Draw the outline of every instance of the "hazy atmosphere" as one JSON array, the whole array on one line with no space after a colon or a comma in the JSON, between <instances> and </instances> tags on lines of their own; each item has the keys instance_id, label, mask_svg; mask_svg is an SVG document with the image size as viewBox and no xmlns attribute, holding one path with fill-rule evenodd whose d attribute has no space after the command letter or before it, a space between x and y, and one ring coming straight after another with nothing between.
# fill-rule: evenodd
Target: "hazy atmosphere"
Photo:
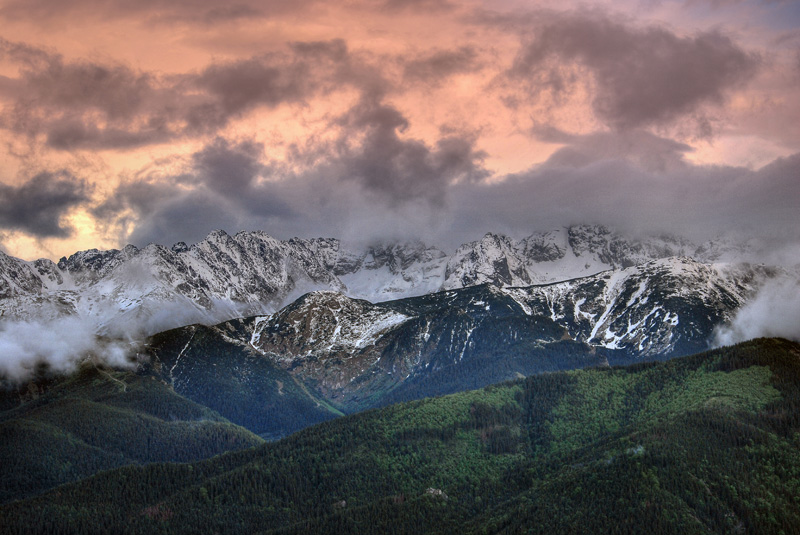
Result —
<instances>
[{"instance_id":1,"label":"hazy atmosphere","mask_svg":"<svg viewBox=\"0 0 800 535\"><path fill-rule=\"evenodd\" d=\"M415 237L448 248L492 230L517 236L579 222L600 223L632 231L680 233L699 240L739 231L794 256L800 221L800 4L778 0L627 0L623 2L455 2L428 0L258 2L246 0L231 4L199 0L127 2L7 0L0 5L0 247L9 254L29 259L67 255L78 249L198 241L212 230L264 230L278 238L328 236L361 241Z\"/></svg>"},{"instance_id":2,"label":"hazy atmosphere","mask_svg":"<svg viewBox=\"0 0 800 535\"><path fill-rule=\"evenodd\" d=\"M0 0L0 535L38 535L47 533L403 535L800 533L800 0Z\"/></svg>"}]
</instances>

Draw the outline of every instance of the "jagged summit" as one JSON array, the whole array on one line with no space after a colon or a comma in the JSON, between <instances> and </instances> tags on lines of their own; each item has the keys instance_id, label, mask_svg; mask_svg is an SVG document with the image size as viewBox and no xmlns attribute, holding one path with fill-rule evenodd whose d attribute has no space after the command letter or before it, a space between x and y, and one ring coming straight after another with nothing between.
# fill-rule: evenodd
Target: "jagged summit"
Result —
<instances>
[{"instance_id":1,"label":"jagged summit","mask_svg":"<svg viewBox=\"0 0 800 535\"><path fill-rule=\"evenodd\" d=\"M677 256L563 282L521 287L502 287L486 284L374 304L330 291L309 292L274 314L228 321L212 327L190 326L154 336L147 350L181 394L188 395L205 381L201 363L215 358L226 364L215 368L211 377L237 392L251 388L261 366L273 367L283 384L298 384L345 413L395 401L474 388L524 375L571 368L615 365L645 359L660 359L705 350L715 328L729 320L753 293L752 282L765 275L760 267L725 269Z\"/></svg>"},{"instance_id":2,"label":"jagged summit","mask_svg":"<svg viewBox=\"0 0 800 535\"><path fill-rule=\"evenodd\" d=\"M256 326L250 343L261 351L269 351L281 355L283 359L293 361L297 358L309 357L314 353L352 353L375 344L380 336L410 318L405 314L378 306L364 300L351 299L337 292L324 291L307 294Z\"/></svg>"},{"instance_id":3,"label":"jagged summit","mask_svg":"<svg viewBox=\"0 0 800 535\"><path fill-rule=\"evenodd\" d=\"M28 262L4 255L0 256L0 310L5 318L43 318L74 314L85 317L109 331L134 329L147 333L192 322L214 322L236 316L272 312L310 290L329 290L376 302L489 283L503 288L555 282L593 275L608 269L621 269L661 258L686 256L702 262L735 258L735 245L731 242L696 246L681 238L657 237L633 240L602 226L578 225L534 234L519 240L490 232L477 241L463 244L452 255L419 241L381 243L355 250L346 248L338 239L324 238L279 240L262 231L241 231L231 235L223 230L212 231L200 242L190 245L180 242L168 247L152 243L140 249L133 245L105 251L94 249L77 252L54 263L45 259Z\"/></svg>"}]
</instances>

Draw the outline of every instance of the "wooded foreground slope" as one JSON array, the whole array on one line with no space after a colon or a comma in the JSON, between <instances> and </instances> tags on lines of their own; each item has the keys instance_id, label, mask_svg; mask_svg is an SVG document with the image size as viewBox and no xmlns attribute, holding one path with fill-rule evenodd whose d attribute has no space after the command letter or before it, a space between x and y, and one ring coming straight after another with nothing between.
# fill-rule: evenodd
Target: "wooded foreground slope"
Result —
<instances>
[{"instance_id":1,"label":"wooded foreground slope","mask_svg":"<svg viewBox=\"0 0 800 535\"><path fill-rule=\"evenodd\" d=\"M0 533L706 533L799 533L800 523L800 345L779 339L762 339L685 358L626 367L552 373L469 392L386 407L316 425L280 441L194 463L123 467L0 509Z\"/></svg>"},{"instance_id":2,"label":"wooded foreground slope","mask_svg":"<svg viewBox=\"0 0 800 535\"><path fill-rule=\"evenodd\" d=\"M0 503L35 495L63 483L74 481L108 469L126 465L156 462L183 462L204 459L228 451L256 446L264 441L244 428L233 424L214 411L180 396L168 385L153 377L102 367L86 362L75 374L32 382L23 390L0 390Z\"/></svg>"}]
</instances>

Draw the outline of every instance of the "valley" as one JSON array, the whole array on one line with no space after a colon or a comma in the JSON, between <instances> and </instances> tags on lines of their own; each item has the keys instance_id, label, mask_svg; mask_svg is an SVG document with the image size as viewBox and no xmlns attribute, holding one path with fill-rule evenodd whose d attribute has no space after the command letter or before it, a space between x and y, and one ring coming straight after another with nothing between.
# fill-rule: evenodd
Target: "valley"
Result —
<instances>
[{"instance_id":1,"label":"valley","mask_svg":"<svg viewBox=\"0 0 800 535\"><path fill-rule=\"evenodd\" d=\"M522 529L530 533L605 532L611 524L620 532L693 533L791 533L800 525L798 495L794 490L800 482L800 418L800 345L783 340L764 339L665 362L537 375L486 388L386 407L316 425L283 440L189 464L155 464L119 468L29 499L1 506L0 527L4 533L40 533L45 531L141 533L214 531L220 533L512 533Z\"/></svg>"}]
</instances>

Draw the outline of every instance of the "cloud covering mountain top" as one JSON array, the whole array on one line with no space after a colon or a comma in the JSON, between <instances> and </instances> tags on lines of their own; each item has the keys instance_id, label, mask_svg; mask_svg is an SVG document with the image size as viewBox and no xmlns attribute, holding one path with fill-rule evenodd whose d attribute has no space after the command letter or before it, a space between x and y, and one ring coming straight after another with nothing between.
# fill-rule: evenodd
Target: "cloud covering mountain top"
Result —
<instances>
[{"instance_id":1,"label":"cloud covering mountain top","mask_svg":"<svg viewBox=\"0 0 800 535\"><path fill-rule=\"evenodd\" d=\"M334 235L367 243L383 239L418 238L450 248L489 228L520 237L532 231L589 221L636 231L689 234L703 239L734 230L786 251L798 244L798 157L800 146L800 100L797 93L800 14L794 2L624 1L609 8L606 3L536 2L359 1L324 6L318 2L238 2L225 8L206 0L126 2L71 0L60 3L7 1L0 9L4 30L0 45L0 243L8 253L28 258L57 257L80 248L200 241L212 229L264 229L277 237Z\"/></svg>"}]
</instances>

